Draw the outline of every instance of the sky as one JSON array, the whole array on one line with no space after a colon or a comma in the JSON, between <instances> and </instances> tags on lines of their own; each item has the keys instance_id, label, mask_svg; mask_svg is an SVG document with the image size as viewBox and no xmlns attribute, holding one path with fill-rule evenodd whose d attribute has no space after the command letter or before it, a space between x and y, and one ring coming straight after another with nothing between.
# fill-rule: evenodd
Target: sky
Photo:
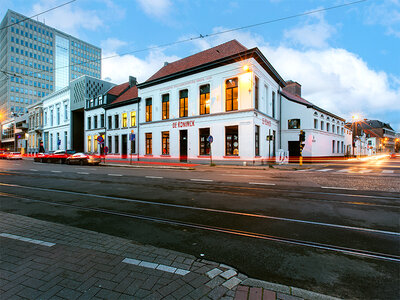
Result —
<instances>
[{"instance_id":1,"label":"sky","mask_svg":"<svg viewBox=\"0 0 400 300\"><path fill-rule=\"evenodd\" d=\"M247 48L258 47L284 79L296 81L302 85L302 96L316 105L349 120L355 114L368 119L377 119L389 123L395 130L400 131L400 0L367 0L340 8L324 10L322 9L357 1L351 0L207 0L78 0L39 16L38 20L102 48L102 77L118 84L127 81L129 75L137 77L138 82L144 82L167 62L172 62L235 38ZM69 0L0 0L0 19L4 16L8 8L26 15L31 16L64 3ZM229 30L263 22L268 23L233 31ZM317 13L311 13L316 10L322 10ZM291 18L306 13L310 14Z\"/></svg>"}]
</instances>

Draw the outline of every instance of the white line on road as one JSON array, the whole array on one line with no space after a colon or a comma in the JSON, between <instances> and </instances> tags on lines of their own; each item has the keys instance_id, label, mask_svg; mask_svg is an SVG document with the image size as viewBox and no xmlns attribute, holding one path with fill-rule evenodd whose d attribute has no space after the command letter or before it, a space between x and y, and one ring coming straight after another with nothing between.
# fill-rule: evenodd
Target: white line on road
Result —
<instances>
[{"instance_id":1,"label":"white line on road","mask_svg":"<svg viewBox=\"0 0 400 300\"><path fill-rule=\"evenodd\" d=\"M316 169L303 169L299 170L296 171L300 172L309 171L313 171Z\"/></svg>"},{"instance_id":2,"label":"white line on road","mask_svg":"<svg viewBox=\"0 0 400 300\"><path fill-rule=\"evenodd\" d=\"M390 174L394 173L394 170L383 170L382 173L385 173Z\"/></svg>"},{"instance_id":3,"label":"white line on road","mask_svg":"<svg viewBox=\"0 0 400 300\"><path fill-rule=\"evenodd\" d=\"M273 183L269 183L257 182L249 182L249 184L256 185L263 185L272 186L277 185Z\"/></svg>"},{"instance_id":4,"label":"white line on road","mask_svg":"<svg viewBox=\"0 0 400 300\"><path fill-rule=\"evenodd\" d=\"M57 170L53 170L50 172L57 173L61 173L62 171Z\"/></svg>"},{"instance_id":5,"label":"white line on road","mask_svg":"<svg viewBox=\"0 0 400 300\"><path fill-rule=\"evenodd\" d=\"M340 170L336 171L338 172L349 172L352 170L350 169L342 169Z\"/></svg>"},{"instance_id":6,"label":"white line on road","mask_svg":"<svg viewBox=\"0 0 400 300\"><path fill-rule=\"evenodd\" d=\"M28 238L16 235L5 233L1 233L0 236L13 239L22 241L27 242L44 246L51 247L57 244L53 243L52 243L39 240L33 239Z\"/></svg>"},{"instance_id":7,"label":"white line on road","mask_svg":"<svg viewBox=\"0 0 400 300\"><path fill-rule=\"evenodd\" d=\"M145 176L145 178L158 179L163 179L163 177L159 176Z\"/></svg>"},{"instance_id":8,"label":"white line on road","mask_svg":"<svg viewBox=\"0 0 400 300\"><path fill-rule=\"evenodd\" d=\"M332 169L318 169L320 170L315 170L321 172L326 172L334 170Z\"/></svg>"},{"instance_id":9,"label":"white line on road","mask_svg":"<svg viewBox=\"0 0 400 300\"><path fill-rule=\"evenodd\" d=\"M35 169L30 169L30 171L34 171L35 172L39 170Z\"/></svg>"},{"instance_id":10,"label":"white line on road","mask_svg":"<svg viewBox=\"0 0 400 300\"><path fill-rule=\"evenodd\" d=\"M77 172L77 174L86 175L90 174L87 172Z\"/></svg>"},{"instance_id":11,"label":"white line on road","mask_svg":"<svg viewBox=\"0 0 400 300\"><path fill-rule=\"evenodd\" d=\"M333 187L321 186L321 188L326 189L333 189L348 190L357 190L356 188L352 188L338 187Z\"/></svg>"},{"instance_id":12,"label":"white line on road","mask_svg":"<svg viewBox=\"0 0 400 300\"><path fill-rule=\"evenodd\" d=\"M109 176L115 176L120 177L124 175L120 174L106 174Z\"/></svg>"},{"instance_id":13,"label":"white line on road","mask_svg":"<svg viewBox=\"0 0 400 300\"><path fill-rule=\"evenodd\" d=\"M362 170L358 173L368 173L373 171L370 169L364 169L366 170Z\"/></svg>"},{"instance_id":14,"label":"white line on road","mask_svg":"<svg viewBox=\"0 0 400 300\"><path fill-rule=\"evenodd\" d=\"M235 174L228 173L224 174L221 175L225 176L230 176L245 177L264 177L261 175L253 175L239 174Z\"/></svg>"},{"instance_id":15,"label":"white line on road","mask_svg":"<svg viewBox=\"0 0 400 300\"><path fill-rule=\"evenodd\" d=\"M192 181L207 182L211 182L214 180L208 179L189 179Z\"/></svg>"}]
</instances>

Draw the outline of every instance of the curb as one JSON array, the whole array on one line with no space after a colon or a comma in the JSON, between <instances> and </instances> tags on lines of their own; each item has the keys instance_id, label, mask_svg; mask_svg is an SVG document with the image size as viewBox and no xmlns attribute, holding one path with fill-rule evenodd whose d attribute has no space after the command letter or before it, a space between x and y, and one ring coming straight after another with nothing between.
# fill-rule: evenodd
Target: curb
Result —
<instances>
[{"instance_id":1,"label":"curb","mask_svg":"<svg viewBox=\"0 0 400 300\"><path fill-rule=\"evenodd\" d=\"M132 168L146 168L165 169L169 169L188 170L192 170L196 169L193 167L189 167L173 166L155 165L154 165L124 165L103 163L98 166L111 167Z\"/></svg>"}]
</instances>

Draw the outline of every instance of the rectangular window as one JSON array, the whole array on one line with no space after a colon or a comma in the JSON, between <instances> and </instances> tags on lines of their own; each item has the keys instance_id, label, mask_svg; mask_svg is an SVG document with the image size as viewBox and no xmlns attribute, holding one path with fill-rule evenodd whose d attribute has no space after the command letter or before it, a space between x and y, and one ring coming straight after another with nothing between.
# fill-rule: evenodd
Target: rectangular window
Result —
<instances>
[{"instance_id":1,"label":"rectangular window","mask_svg":"<svg viewBox=\"0 0 400 300\"><path fill-rule=\"evenodd\" d=\"M146 133L145 138L146 136L146 155L151 155L152 153L152 133Z\"/></svg>"},{"instance_id":2,"label":"rectangular window","mask_svg":"<svg viewBox=\"0 0 400 300\"><path fill-rule=\"evenodd\" d=\"M300 119L290 119L292 120L288 120L288 129L300 129Z\"/></svg>"},{"instance_id":3,"label":"rectangular window","mask_svg":"<svg viewBox=\"0 0 400 300\"><path fill-rule=\"evenodd\" d=\"M321 125L320 128L321 126L320 130L324 130L324 121L321 121Z\"/></svg>"},{"instance_id":4,"label":"rectangular window","mask_svg":"<svg viewBox=\"0 0 400 300\"><path fill-rule=\"evenodd\" d=\"M238 130L238 126L231 126L229 127L225 127L226 150L226 156L238 156L239 154L239 147Z\"/></svg>"},{"instance_id":5,"label":"rectangular window","mask_svg":"<svg viewBox=\"0 0 400 300\"><path fill-rule=\"evenodd\" d=\"M188 115L188 91L187 89L185 90L181 90L179 93L179 112L180 110L179 116L182 117L187 117Z\"/></svg>"},{"instance_id":6,"label":"rectangular window","mask_svg":"<svg viewBox=\"0 0 400 300\"><path fill-rule=\"evenodd\" d=\"M95 130L98 126L98 116L97 115L95 116L94 117L93 127Z\"/></svg>"},{"instance_id":7,"label":"rectangular window","mask_svg":"<svg viewBox=\"0 0 400 300\"><path fill-rule=\"evenodd\" d=\"M147 99L146 100L146 122L148 122L152 121L152 100L153 99L149 98Z\"/></svg>"},{"instance_id":8,"label":"rectangular window","mask_svg":"<svg viewBox=\"0 0 400 300\"><path fill-rule=\"evenodd\" d=\"M127 114L128 113L123 113L122 116L122 127L124 128L128 127Z\"/></svg>"},{"instance_id":9,"label":"rectangular window","mask_svg":"<svg viewBox=\"0 0 400 300\"><path fill-rule=\"evenodd\" d=\"M200 86L200 115L207 114L211 113L210 112L210 85L208 84L206 85L204 85Z\"/></svg>"},{"instance_id":10,"label":"rectangular window","mask_svg":"<svg viewBox=\"0 0 400 300\"><path fill-rule=\"evenodd\" d=\"M100 116L100 127L103 128L104 128L105 124L105 116L106 115L102 114Z\"/></svg>"},{"instance_id":11,"label":"rectangular window","mask_svg":"<svg viewBox=\"0 0 400 300\"><path fill-rule=\"evenodd\" d=\"M64 140L65 150L69 149L67 148L67 144L68 134L66 130L64 133Z\"/></svg>"},{"instance_id":12,"label":"rectangular window","mask_svg":"<svg viewBox=\"0 0 400 300\"><path fill-rule=\"evenodd\" d=\"M314 129L318 129L318 120L316 119L314 119Z\"/></svg>"},{"instance_id":13,"label":"rectangular window","mask_svg":"<svg viewBox=\"0 0 400 300\"><path fill-rule=\"evenodd\" d=\"M259 138L260 134L260 126L256 125L255 128L255 156L260 156L259 146L260 146Z\"/></svg>"},{"instance_id":14,"label":"rectangular window","mask_svg":"<svg viewBox=\"0 0 400 300\"><path fill-rule=\"evenodd\" d=\"M119 152L119 137L117 134L115 137L115 153L118 154Z\"/></svg>"},{"instance_id":15,"label":"rectangular window","mask_svg":"<svg viewBox=\"0 0 400 300\"><path fill-rule=\"evenodd\" d=\"M112 129L112 116L108 116L108 129Z\"/></svg>"},{"instance_id":16,"label":"rectangular window","mask_svg":"<svg viewBox=\"0 0 400 300\"><path fill-rule=\"evenodd\" d=\"M200 148L199 154L202 155L210 155L210 144L208 140L208 138L210 135L210 129L208 128L203 128L199 129Z\"/></svg>"},{"instance_id":17,"label":"rectangular window","mask_svg":"<svg viewBox=\"0 0 400 300\"><path fill-rule=\"evenodd\" d=\"M57 150L61 149L60 148L61 140L60 139L60 135L61 134L57 133Z\"/></svg>"},{"instance_id":18,"label":"rectangular window","mask_svg":"<svg viewBox=\"0 0 400 300\"><path fill-rule=\"evenodd\" d=\"M119 115L115 115L114 118L114 127L115 129L119 128Z\"/></svg>"},{"instance_id":19,"label":"rectangular window","mask_svg":"<svg viewBox=\"0 0 400 300\"><path fill-rule=\"evenodd\" d=\"M332 124L332 132L335 133L335 129L336 129L334 124L333 126Z\"/></svg>"},{"instance_id":20,"label":"rectangular window","mask_svg":"<svg viewBox=\"0 0 400 300\"><path fill-rule=\"evenodd\" d=\"M340 141L337 141L337 153L340 153Z\"/></svg>"},{"instance_id":21,"label":"rectangular window","mask_svg":"<svg viewBox=\"0 0 400 300\"><path fill-rule=\"evenodd\" d=\"M112 153L112 136L108 136L108 146L109 152L107 153Z\"/></svg>"},{"instance_id":22,"label":"rectangular window","mask_svg":"<svg viewBox=\"0 0 400 300\"><path fill-rule=\"evenodd\" d=\"M327 133L328 132L330 131L330 123L327 123L326 126Z\"/></svg>"},{"instance_id":23,"label":"rectangular window","mask_svg":"<svg viewBox=\"0 0 400 300\"><path fill-rule=\"evenodd\" d=\"M332 153L335 153L335 142L336 141L332 140Z\"/></svg>"},{"instance_id":24,"label":"rectangular window","mask_svg":"<svg viewBox=\"0 0 400 300\"><path fill-rule=\"evenodd\" d=\"M136 126L136 111L131 111L130 114L130 125L131 127Z\"/></svg>"},{"instance_id":25,"label":"rectangular window","mask_svg":"<svg viewBox=\"0 0 400 300\"><path fill-rule=\"evenodd\" d=\"M87 151L90 152L92 151L92 149L91 136L88 136L87 139Z\"/></svg>"},{"instance_id":26,"label":"rectangular window","mask_svg":"<svg viewBox=\"0 0 400 300\"><path fill-rule=\"evenodd\" d=\"M276 95L274 91L272 93L272 117L275 118L275 105L276 107L275 99L275 95Z\"/></svg>"},{"instance_id":27,"label":"rectangular window","mask_svg":"<svg viewBox=\"0 0 400 300\"><path fill-rule=\"evenodd\" d=\"M169 143L170 145L169 136L169 132L162 132L162 155L168 155L170 154L170 150Z\"/></svg>"},{"instance_id":28,"label":"rectangular window","mask_svg":"<svg viewBox=\"0 0 400 300\"><path fill-rule=\"evenodd\" d=\"M91 128L91 117L87 117L87 129L90 130Z\"/></svg>"},{"instance_id":29,"label":"rectangular window","mask_svg":"<svg viewBox=\"0 0 400 300\"><path fill-rule=\"evenodd\" d=\"M259 81L258 77L255 77L255 91L254 89L255 95L255 109L258 109L259 103Z\"/></svg>"},{"instance_id":30,"label":"rectangular window","mask_svg":"<svg viewBox=\"0 0 400 300\"><path fill-rule=\"evenodd\" d=\"M66 103L64 106L64 116L65 120L68 120L68 106Z\"/></svg>"},{"instance_id":31,"label":"rectangular window","mask_svg":"<svg viewBox=\"0 0 400 300\"><path fill-rule=\"evenodd\" d=\"M57 125L60 125L60 107L57 107Z\"/></svg>"},{"instance_id":32,"label":"rectangular window","mask_svg":"<svg viewBox=\"0 0 400 300\"><path fill-rule=\"evenodd\" d=\"M237 78L233 78L226 81L226 111L231 111L238 110L238 80Z\"/></svg>"},{"instance_id":33,"label":"rectangular window","mask_svg":"<svg viewBox=\"0 0 400 300\"><path fill-rule=\"evenodd\" d=\"M166 94L162 95L162 119L164 120L169 119L169 94Z\"/></svg>"}]
</instances>

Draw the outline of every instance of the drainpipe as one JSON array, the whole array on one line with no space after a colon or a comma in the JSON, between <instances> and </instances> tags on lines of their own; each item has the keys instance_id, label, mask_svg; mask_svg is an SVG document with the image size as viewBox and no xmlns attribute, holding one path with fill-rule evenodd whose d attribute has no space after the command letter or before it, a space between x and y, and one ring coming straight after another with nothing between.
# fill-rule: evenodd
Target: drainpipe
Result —
<instances>
[{"instance_id":1,"label":"drainpipe","mask_svg":"<svg viewBox=\"0 0 400 300\"><path fill-rule=\"evenodd\" d=\"M282 121L281 123L282 117L282 97L280 85L278 89L280 103L279 112L279 144L279 149L282 149L281 141L282 139Z\"/></svg>"},{"instance_id":2,"label":"drainpipe","mask_svg":"<svg viewBox=\"0 0 400 300\"><path fill-rule=\"evenodd\" d=\"M140 102L141 98L139 98L137 104L138 108L137 121L137 161L139 161L140 144L139 142L140 140L140 109Z\"/></svg>"}]
</instances>

